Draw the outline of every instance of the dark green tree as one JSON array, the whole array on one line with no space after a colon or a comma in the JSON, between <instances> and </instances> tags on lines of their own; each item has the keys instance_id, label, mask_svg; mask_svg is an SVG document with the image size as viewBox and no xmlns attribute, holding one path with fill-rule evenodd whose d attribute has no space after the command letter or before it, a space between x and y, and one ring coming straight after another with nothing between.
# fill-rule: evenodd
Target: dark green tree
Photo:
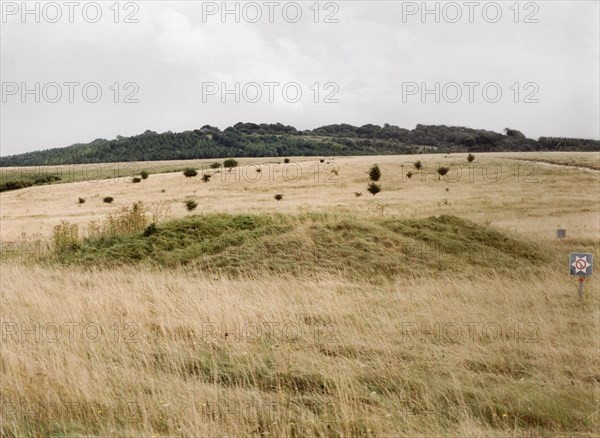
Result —
<instances>
[{"instance_id":1,"label":"dark green tree","mask_svg":"<svg viewBox=\"0 0 600 438\"><path fill-rule=\"evenodd\" d=\"M375 183L370 183L367 188L367 191L373 195L374 196L381 191L381 186Z\"/></svg>"},{"instance_id":2,"label":"dark green tree","mask_svg":"<svg viewBox=\"0 0 600 438\"><path fill-rule=\"evenodd\" d=\"M381 176L381 171L378 165L374 165L369 169L368 173L369 177L370 180L376 182L380 180Z\"/></svg>"},{"instance_id":3,"label":"dark green tree","mask_svg":"<svg viewBox=\"0 0 600 438\"><path fill-rule=\"evenodd\" d=\"M234 159L228 159L224 161L223 166L229 171L238 166L240 164Z\"/></svg>"}]
</instances>

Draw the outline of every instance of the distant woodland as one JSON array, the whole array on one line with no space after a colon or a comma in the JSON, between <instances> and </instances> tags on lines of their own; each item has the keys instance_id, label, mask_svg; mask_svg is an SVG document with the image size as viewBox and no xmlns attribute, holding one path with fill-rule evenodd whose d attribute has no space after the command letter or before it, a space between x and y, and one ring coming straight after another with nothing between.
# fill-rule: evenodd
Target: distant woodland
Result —
<instances>
[{"instance_id":1,"label":"distant woodland","mask_svg":"<svg viewBox=\"0 0 600 438\"><path fill-rule=\"evenodd\" d=\"M0 167L142 161L195 159L238 157L321 156L371 155L466 152L557 151L600 151L600 141L569 138L542 137L537 140L527 138L520 131L507 128L503 133L459 127L420 125L411 130L388 124L382 126L370 124L358 127L347 124L339 124L324 126L311 130L300 131L291 126L279 124L238 123L224 130L208 125L196 130L177 133L170 132L160 133L148 130L142 134L130 137L118 137L112 140L97 139L89 143L0 157Z\"/></svg>"}]
</instances>

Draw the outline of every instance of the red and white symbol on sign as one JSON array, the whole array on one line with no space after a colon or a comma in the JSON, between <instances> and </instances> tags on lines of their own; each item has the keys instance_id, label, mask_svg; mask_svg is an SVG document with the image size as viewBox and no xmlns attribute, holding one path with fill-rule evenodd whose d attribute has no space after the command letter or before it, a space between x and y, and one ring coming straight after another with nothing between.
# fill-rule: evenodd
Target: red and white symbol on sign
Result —
<instances>
[{"instance_id":1,"label":"red and white symbol on sign","mask_svg":"<svg viewBox=\"0 0 600 438\"><path fill-rule=\"evenodd\" d=\"M586 272L588 265L587 261L585 256L583 257L576 257L576 261L571 265L575 267L575 273L582 272Z\"/></svg>"}]
</instances>

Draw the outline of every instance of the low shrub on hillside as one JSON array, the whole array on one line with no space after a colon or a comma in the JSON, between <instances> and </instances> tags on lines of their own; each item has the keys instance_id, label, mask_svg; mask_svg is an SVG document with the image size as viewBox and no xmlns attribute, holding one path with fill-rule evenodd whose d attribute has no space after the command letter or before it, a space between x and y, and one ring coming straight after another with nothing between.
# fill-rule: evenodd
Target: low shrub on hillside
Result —
<instances>
[{"instance_id":1,"label":"low shrub on hillside","mask_svg":"<svg viewBox=\"0 0 600 438\"><path fill-rule=\"evenodd\" d=\"M186 208L188 211L192 211L196 209L198 205L198 203L193 200L186 200L185 203Z\"/></svg>"},{"instance_id":2,"label":"low shrub on hillside","mask_svg":"<svg viewBox=\"0 0 600 438\"><path fill-rule=\"evenodd\" d=\"M45 176L40 176L35 178L33 182L36 185L40 185L50 183L57 181L59 181L63 178L57 175L43 175Z\"/></svg>"},{"instance_id":3,"label":"low shrub on hillside","mask_svg":"<svg viewBox=\"0 0 600 438\"><path fill-rule=\"evenodd\" d=\"M156 224L153 222L144 230L143 235L144 237L148 237L156 233L158 229L157 228Z\"/></svg>"},{"instance_id":4,"label":"low shrub on hillside","mask_svg":"<svg viewBox=\"0 0 600 438\"><path fill-rule=\"evenodd\" d=\"M32 181L20 180L10 180L4 182L0 184L0 192L15 190L21 189L23 188L30 187L34 184L33 183Z\"/></svg>"},{"instance_id":5,"label":"low shrub on hillside","mask_svg":"<svg viewBox=\"0 0 600 438\"><path fill-rule=\"evenodd\" d=\"M183 172L184 176L188 178L194 177L198 174L196 170L192 168L186 168Z\"/></svg>"}]
</instances>

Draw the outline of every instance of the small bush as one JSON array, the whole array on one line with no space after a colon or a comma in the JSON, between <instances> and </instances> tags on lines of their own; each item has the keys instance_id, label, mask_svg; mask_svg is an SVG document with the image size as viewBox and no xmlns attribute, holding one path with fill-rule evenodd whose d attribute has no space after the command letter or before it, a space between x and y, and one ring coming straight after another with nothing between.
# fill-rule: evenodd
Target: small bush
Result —
<instances>
[{"instance_id":1,"label":"small bush","mask_svg":"<svg viewBox=\"0 0 600 438\"><path fill-rule=\"evenodd\" d=\"M194 200L187 200L186 202L185 200L186 209L191 212L192 211L196 209L198 205Z\"/></svg>"},{"instance_id":2,"label":"small bush","mask_svg":"<svg viewBox=\"0 0 600 438\"><path fill-rule=\"evenodd\" d=\"M261 173L262 171L262 169L261 168L257 168L256 171L257 173Z\"/></svg>"},{"instance_id":3,"label":"small bush","mask_svg":"<svg viewBox=\"0 0 600 438\"><path fill-rule=\"evenodd\" d=\"M208 174L203 174L202 179L203 182L206 183L210 181L212 175Z\"/></svg>"},{"instance_id":4,"label":"small bush","mask_svg":"<svg viewBox=\"0 0 600 438\"><path fill-rule=\"evenodd\" d=\"M197 176L197 172L195 169L191 168L187 168L185 169L184 169L183 173L185 177L189 178Z\"/></svg>"},{"instance_id":5,"label":"small bush","mask_svg":"<svg viewBox=\"0 0 600 438\"><path fill-rule=\"evenodd\" d=\"M103 198L103 202L106 203L110 204L111 203L114 201L114 198L110 196L108 196Z\"/></svg>"},{"instance_id":6,"label":"small bush","mask_svg":"<svg viewBox=\"0 0 600 438\"><path fill-rule=\"evenodd\" d=\"M474 161L475 160L475 156L474 155L469 153L467 157L467 161L470 163Z\"/></svg>"},{"instance_id":7,"label":"small bush","mask_svg":"<svg viewBox=\"0 0 600 438\"><path fill-rule=\"evenodd\" d=\"M410 170L407 174L407 176L409 179L413 176L413 172L411 171Z\"/></svg>"},{"instance_id":8,"label":"small bush","mask_svg":"<svg viewBox=\"0 0 600 438\"><path fill-rule=\"evenodd\" d=\"M157 227L155 223L152 223L144 230L143 235L144 237L148 237L156 233L157 231Z\"/></svg>"},{"instance_id":9,"label":"small bush","mask_svg":"<svg viewBox=\"0 0 600 438\"><path fill-rule=\"evenodd\" d=\"M370 183L367 188L367 191L373 195L374 196L381 191L381 186L375 183Z\"/></svg>"},{"instance_id":10,"label":"small bush","mask_svg":"<svg viewBox=\"0 0 600 438\"><path fill-rule=\"evenodd\" d=\"M132 180L133 183L139 183L143 180L139 177L133 177Z\"/></svg>"},{"instance_id":11,"label":"small bush","mask_svg":"<svg viewBox=\"0 0 600 438\"><path fill-rule=\"evenodd\" d=\"M275 194L274 197L275 200L280 201L283 199L283 195L281 194Z\"/></svg>"},{"instance_id":12,"label":"small bush","mask_svg":"<svg viewBox=\"0 0 600 438\"><path fill-rule=\"evenodd\" d=\"M423 166L422 165L421 161L416 161L414 164L414 168L419 171L421 170Z\"/></svg>"},{"instance_id":13,"label":"small bush","mask_svg":"<svg viewBox=\"0 0 600 438\"><path fill-rule=\"evenodd\" d=\"M210 165L210 168L214 169L218 169L222 166L221 163L215 162Z\"/></svg>"},{"instance_id":14,"label":"small bush","mask_svg":"<svg viewBox=\"0 0 600 438\"><path fill-rule=\"evenodd\" d=\"M144 170L140 172L140 174L141 178L145 180L146 179L148 179L149 175L150 174L146 171Z\"/></svg>"},{"instance_id":15,"label":"small bush","mask_svg":"<svg viewBox=\"0 0 600 438\"><path fill-rule=\"evenodd\" d=\"M239 163L234 159L228 159L224 161L223 166L229 171L238 166Z\"/></svg>"},{"instance_id":16,"label":"small bush","mask_svg":"<svg viewBox=\"0 0 600 438\"><path fill-rule=\"evenodd\" d=\"M79 197L78 199L78 203L81 204L83 204L87 201L83 198Z\"/></svg>"},{"instance_id":17,"label":"small bush","mask_svg":"<svg viewBox=\"0 0 600 438\"><path fill-rule=\"evenodd\" d=\"M339 175L339 171L336 169L332 169L330 173L331 173L337 176Z\"/></svg>"},{"instance_id":18,"label":"small bush","mask_svg":"<svg viewBox=\"0 0 600 438\"><path fill-rule=\"evenodd\" d=\"M439 175L438 179L440 179L448 173L449 169L448 167L442 166L437 169L437 172Z\"/></svg>"},{"instance_id":19,"label":"small bush","mask_svg":"<svg viewBox=\"0 0 600 438\"><path fill-rule=\"evenodd\" d=\"M374 165L369 169L368 173L370 181L376 182L380 180L381 176L381 171L378 165Z\"/></svg>"},{"instance_id":20,"label":"small bush","mask_svg":"<svg viewBox=\"0 0 600 438\"><path fill-rule=\"evenodd\" d=\"M364 194L361 192L356 192L354 193L357 198L362 196Z\"/></svg>"},{"instance_id":21,"label":"small bush","mask_svg":"<svg viewBox=\"0 0 600 438\"><path fill-rule=\"evenodd\" d=\"M324 159L320 159L320 163L324 163L326 161Z\"/></svg>"},{"instance_id":22,"label":"small bush","mask_svg":"<svg viewBox=\"0 0 600 438\"><path fill-rule=\"evenodd\" d=\"M288 164L289 162L290 164L290 159L289 158L285 158L284 161L284 163Z\"/></svg>"}]
</instances>

